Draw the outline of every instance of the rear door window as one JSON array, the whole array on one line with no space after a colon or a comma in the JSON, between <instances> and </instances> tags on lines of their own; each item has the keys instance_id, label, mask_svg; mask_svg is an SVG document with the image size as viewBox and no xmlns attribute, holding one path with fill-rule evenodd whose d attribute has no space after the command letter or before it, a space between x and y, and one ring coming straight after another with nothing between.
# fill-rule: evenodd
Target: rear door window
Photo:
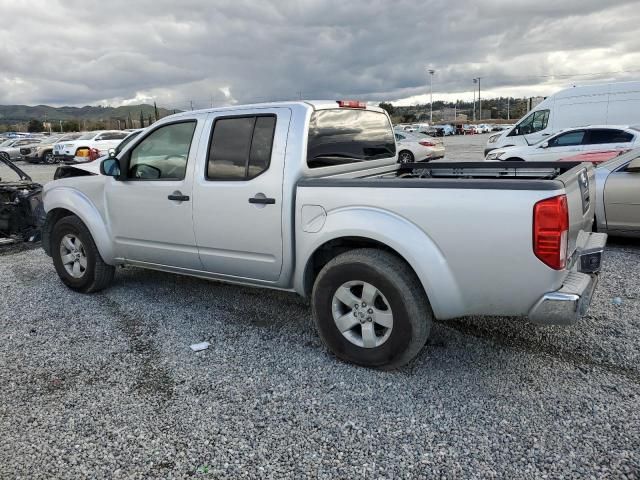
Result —
<instances>
[{"instance_id":1,"label":"rear door window","mask_svg":"<svg viewBox=\"0 0 640 480\"><path fill-rule=\"evenodd\" d=\"M270 163L276 122L276 115L254 115L243 117L224 117L216 119L211 137L207 167L207 178L211 180L246 180L254 178L268 169Z\"/></svg>"},{"instance_id":2,"label":"rear door window","mask_svg":"<svg viewBox=\"0 0 640 480\"><path fill-rule=\"evenodd\" d=\"M587 144L598 144L621 143L628 143L632 141L635 135L625 131L617 129L594 129L587 132L587 137L584 143Z\"/></svg>"},{"instance_id":3,"label":"rear door window","mask_svg":"<svg viewBox=\"0 0 640 480\"><path fill-rule=\"evenodd\" d=\"M315 111L310 118L307 154L307 165L312 168L340 165L388 158L395 157L395 142L393 130L387 116L382 113L369 110L351 109L330 109Z\"/></svg>"}]
</instances>

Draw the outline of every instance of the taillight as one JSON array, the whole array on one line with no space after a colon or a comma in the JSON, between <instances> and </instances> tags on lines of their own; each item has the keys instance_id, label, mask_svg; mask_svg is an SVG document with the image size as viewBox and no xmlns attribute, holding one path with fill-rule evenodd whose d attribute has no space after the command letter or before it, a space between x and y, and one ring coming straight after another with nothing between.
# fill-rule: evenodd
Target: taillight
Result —
<instances>
[{"instance_id":1,"label":"taillight","mask_svg":"<svg viewBox=\"0 0 640 480\"><path fill-rule=\"evenodd\" d=\"M435 143L427 141L420 141L419 144L426 147L435 147L436 145Z\"/></svg>"},{"instance_id":2,"label":"taillight","mask_svg":"<svg viewBox=\"0 0 640 480\"><path fill-rule=\"evenodd\" d=\"M354 100L338 100L337 102L339 106L339 107L348 108L356 108L365 109L366 107L366 102Z\"/></svg>"},{"instance_id":3,"label":"taillight","mask_svg":"<svg viewBox=\"0 0 640 480\"><path fill-rule=\"evenodd\" d=\"M567 245L569 224L567 200L566 195L562 195L538 201L534 206L533 219L533 249L534 253L543 263L556 270L560 270L566 267L567 253Z\"/></svg>"}]
</instances>

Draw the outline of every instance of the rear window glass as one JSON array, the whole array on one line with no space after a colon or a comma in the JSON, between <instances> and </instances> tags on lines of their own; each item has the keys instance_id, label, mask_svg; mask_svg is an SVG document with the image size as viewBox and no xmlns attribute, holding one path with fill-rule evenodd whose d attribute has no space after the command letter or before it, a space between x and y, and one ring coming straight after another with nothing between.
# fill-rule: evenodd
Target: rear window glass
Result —
<instances>
[{"instance_id":1,"label":"rear window glass","mask_svg":"<svg viewBox=\"0 0 640 480\"><path fill-rule=\"evenodd\" d=\"M621 130L611 129L595 129L589 131L587 144L625 143L631 142L634 139L632 134Z\"/></svg>"},{"instance_id":2,"label":"rear window glass","mask_svg":"<svg viewBox=\"0 0 640 480\"><path fill-rule=\"evenodd\" d=\"M391 125L385 114L373 111L352 109L332 109L330 110L320 110L313 113L310 120L307 155L307 163L310 168L315 168L395 157L395 140Z\"/></svg>"}]
</instances>

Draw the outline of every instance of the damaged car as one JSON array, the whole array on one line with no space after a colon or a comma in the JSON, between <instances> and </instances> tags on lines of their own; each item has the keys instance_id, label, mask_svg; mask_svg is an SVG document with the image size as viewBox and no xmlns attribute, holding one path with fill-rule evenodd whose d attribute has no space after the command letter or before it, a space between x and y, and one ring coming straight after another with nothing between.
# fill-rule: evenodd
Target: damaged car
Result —
<instances>
[{"instance_id":1,"label":"damaged car","mask_svg":"<svg viewBox=\"0 0 640 480\"><path fill-rule=\"evenodd\" d=\"M44 219L44 211L42 201L42 185L32 181L31 177L4 156L0 156L0 245L8 244L23 241L37 241L40 236L40 228Z\"/></svg>"}]
</instances>

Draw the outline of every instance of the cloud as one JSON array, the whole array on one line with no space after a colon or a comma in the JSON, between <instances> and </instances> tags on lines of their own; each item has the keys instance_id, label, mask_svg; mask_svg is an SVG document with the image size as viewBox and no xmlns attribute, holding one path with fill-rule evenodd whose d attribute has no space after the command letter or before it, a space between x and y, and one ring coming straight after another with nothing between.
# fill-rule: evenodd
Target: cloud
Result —
<instances>
[{"instance_id":1,"label":"cloud","mask_svg":"<svg viewBox=\"0 0 640 480\"><path fill-rule=\"evenodd\" d=\"M55 104L123 104L154 100L169 108L199 108L217 105L299 98L329 98L352 97L375 101L386 100L408 103L427 100L427 68L434 68L434 98L471 98L472 78L481 76L485 95L511 94L516 95L548 94L568 83L640 78L640 41L635 33L640 15L635 1L550 0L505 2L496 0L451 2L403 0L392 2L381 0L315 0L256 2L245 0L124 1L34 0L29 2L0 0L3 17L11 19L0 32L0 103Z\"/></svg>"}]
</instances>

